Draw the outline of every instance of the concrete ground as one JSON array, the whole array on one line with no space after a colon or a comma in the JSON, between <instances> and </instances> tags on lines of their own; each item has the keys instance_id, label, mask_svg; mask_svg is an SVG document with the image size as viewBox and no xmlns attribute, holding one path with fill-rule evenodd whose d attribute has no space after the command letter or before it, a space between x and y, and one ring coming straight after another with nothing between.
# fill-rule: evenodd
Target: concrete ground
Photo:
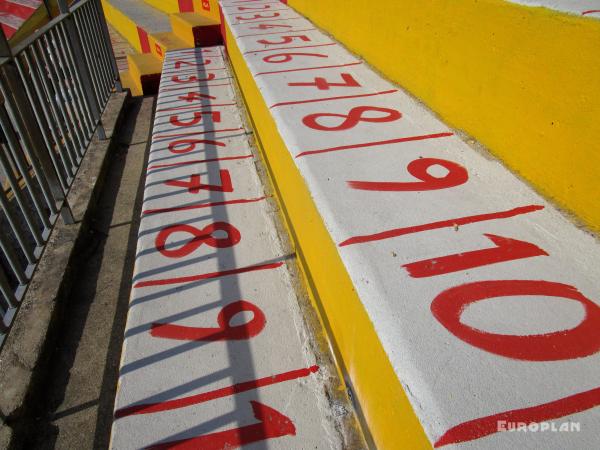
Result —
<instances>
[{"instance_id":1,"label":"concrete ground","mask_svg":"<svg viewBox=\"0 0 600 450\"><path fill-rule=\"evenodd\" d=\"M108 444L121 349L134 260L143 186L142 168L144 167L154 101L153 97L130 99L124 122L117 136L118 147L112 158L107 177L91 227L85 265L80 268L66 306L65 326L57 340L60 344L55 350L47 375L47 385L36 415L36 420L18 441L15 448L40 449L78 449L107 448Z\"/></svg>"}]
</instances>

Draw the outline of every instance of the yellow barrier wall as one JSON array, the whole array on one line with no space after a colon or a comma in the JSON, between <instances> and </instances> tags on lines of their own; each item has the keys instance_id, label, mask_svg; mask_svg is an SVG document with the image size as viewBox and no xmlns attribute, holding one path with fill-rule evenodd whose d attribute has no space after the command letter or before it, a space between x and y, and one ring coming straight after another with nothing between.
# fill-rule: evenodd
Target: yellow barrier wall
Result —
<instances>
[{"instance_id":1,"label":"yellow barrier wall","mask_svg":"<svg viewBox=\"0 0 600 450\"><path fill-rule=\"evenodd\" d=\"M374 2L359 0L289 0L289 4L424 102L452 126L466 131L527 180L540 192L575 214L594 231L600 231L600 96L600 20L574 16L541 8L531 8L499 0L381 0Z\"/></svg>"}]
</instances>

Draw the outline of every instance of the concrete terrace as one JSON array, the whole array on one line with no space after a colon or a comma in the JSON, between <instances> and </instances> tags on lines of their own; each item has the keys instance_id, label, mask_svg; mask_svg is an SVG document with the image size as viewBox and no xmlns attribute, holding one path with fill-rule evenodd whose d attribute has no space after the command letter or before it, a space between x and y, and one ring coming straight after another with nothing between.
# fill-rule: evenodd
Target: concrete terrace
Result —
<instances>
[{"instance_id":1,"label":"concrete terrace","mask_svg":"<svg viewBox=\"0 0 600 450\"><path fill-rule=\"evenodd\" d=\"M86 0L49 6L60 18L25 42L9 15L40 6L36 1L0 2L0 22L9 41L0 41L2 209L0 251L0 312L3 316L0 362L0 448L13 449L385 449L600 449L600 300L599 177L600 57L594 46L600 38L600 0L382 1L370 4L357 0ZM38 237L31 216L44 224ZM51 193L63 200L41 204Z\"/></svg>"}]
</instances>

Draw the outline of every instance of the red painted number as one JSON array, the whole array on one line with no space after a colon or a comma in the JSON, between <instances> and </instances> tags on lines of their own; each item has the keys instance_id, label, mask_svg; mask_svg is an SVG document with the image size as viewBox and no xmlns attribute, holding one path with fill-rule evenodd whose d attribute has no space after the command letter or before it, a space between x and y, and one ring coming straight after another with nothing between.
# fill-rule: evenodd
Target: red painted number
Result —
<instances>
[{"instance_id":1,"label":"red painted number","mask_svg":"<svg viewBox=\"0 0 600 450\"><path fill-rule=\"evenodd\" d=\"M322 58L328 58L328 56L320 54L306 53L278 53L280 54L275 54L264 57L262 61L269 63L283 63L288 62L292 60L294 56L306 56Z\"/></svg>"},{"instance_id":2,"label":"red painted number","mask_svg":"<svg viewBox=\"0 0 600 450\"><path fill-rule=\"evenodd\" d=\"M216 100L218 98L217 97L202 93L193 91L194 92L189 92L184 96L179 96L178 99L181 100L191 103L197 100L208 99Z\"/></svg>"},{"instance_id":3,"label":"red painted number","mask_svg":"<svg viewBox=\"0 0 600 450\"><path fill-rule=\"evenodd\" d=\"M165 184L170 186L187 188L189 193L194 194L198 194L201 190L205 190L223 192L233 192L233 187L230 174L227 169L221 169L220 171L221 185L213 185L201 183L201 176L198 174L190 175L189 181L175 180L171 180L165 181Z\"/></svg>"},{"instance_id":4,"label":"red painted number","mask_svg":"<svg viewBox=\"0 0 600 450\"><path fill-rule=\"evenodd\" d=\"M201 341L246 340L256 336L264 329L266 322L266 318L264 314L256 305L244 300L240 300L231 303L222 308L217 317L218 327L208 328L183 326L171 324L157 323L153 323L151 329L151 335L155 337L178 340ZM245 324L232 326L231 322L234 317L243 312L252 312L253 316L251 320Z\"/></svg>"},{"instance_id":5,"label":"red painted number","mask_svg":"<svg viewBox=\"0 0 600 450\"><path fill-rule=\"evenodd\" d=\"M341 76L343 83L332 83L321 77L316 77L313 82L300 82L288 83L289 86L314 86L321 90L329 90L331 86L340 87L361 87L361 85L353 78L351 74L347 73L342 73Z\"/></svg>"},{"instance_id":6,"label":"red painted number","mask_svg":"<svg viewBox=\"0 0 600 450\"><path fill-rule=\"evenodd\" d=\"M305 35L286 35L281 37L283 38L279 41L271 41L264 39L258 40L257 42L261 44L268 45L279 45L288 44L292 42L296 39L307 42L312 40L307 36Z\"/></svg>"},{"instance_id":7,"label":"red painted number","mask_svg":"<svg viewBox=\"0 0 600 450\"><path fill-rule=\"evenodd\" d=\"M347 115L331 113L318 113L305 116L301 121L308 127L316 130L325 131L339 131L351 129L361 122L367 122L378 123L391 122L400 119L403 115L398 111L393 109L367 106L353 107ZM340 125L334 126L328 126L320 124L317 120L324 117L338 117L344 119ZM372 112L382 113L384 115L379 117L365 117L363 113Z\"/></svg>"},{"instance_id":8,"label":"red painted number","mask_svg":"<svg viewBox=\"0 0 600 450\"><path fill-rule=\"evenodd\" d=\"M239 20L252 20L256 19L273 18L278 17L281 15L278 13L273 13L273 15L266 15L256 14L252 17L245 17L237 16L236 19Z\"/></svg>"},{"instance_id":9,"label":"red painted number","mask_svg":"<svg viewBox=\"0 0 600 450\"><path fill-rule=\"evenodd\" d=\"M177 154L183 154L188 153L196 149L197 144L202 144L218 146L224 147L227 145L224 143L219 141L199 139L182 139L171 142L168 146L168 150L172 153Z\"/></svg>"},{"instance_id":10,"label":"red painted number","mask_svg":"<svg viewBox=\"0 0 600 450\"><path fill-rule=\"evenodd\" d=\"M169 442L150 447L153 450L164 450L168 449L189 450L194 450L198 449L209 450L235 449L251 443L286 436L293 436L297 433L293 422L287 417L275 410L260 403L255 401L251 401L253 412L256 419L260 421L259 423L245 426L230 430L222 431L177 441Z\"/></svg>"},{"instance_id":11,"label":"red painted number","mask_svg":"<svg viewBox=\"0 0 600 450\"><path fill-rule=\"evenodd\" d=\"M218 111L196 111L193 118L188 121L184 121L180 120L178 115L174 115L170 116L170 122L173 126L184 127L188 127L196 125L202 121L204 115L209 115L213 122L221 122L221 113Z\"/></svg>"},{"instance_id":12,"label":"red painted number","mask_svg":"<svg viewBox=\"0 0 600 450\"><path fill-rule=\"evenodd\" d=\"M540 256L549 256L546 252L533 244L527 242L495 235L491 234L483 234L495 244L494 248L466 252L420 261L404 265L410 276L416 278L422 278L436 276L459 271L467 270L487 265L533 257Z\"/></svg>"},{"instance_id":13,"label":"red painted number","mask_svg":"<svg viewBox=\"0 0 600 450\"><path fill-rule=\"evenodd\" d=\"M468 173L466 169L459 164L446 160L434 158L420 158L409 163L406 170L413 176L422 181L416 182L379 182L357 181L348 181L349 186L354 189L376 191L422 191L443 189L458 186L468 181ZM444 176L438 177L431 175L427 170L435 166L440 166L444 168L448 171Z\"/></svg>"},{"instance_id":14,"label":"red painted number","mask_svg":"<svg viewBox=\"0 0 600 450\"><path fill-rule=\"evenodd\" d=\"M210 73L206 78L200 78L194 75L192 75L186 78L181 78L177 75L172 76L172 81L176 83L186 83L201 82L208 81L212 80L216 78L216 75L214 73Z\"/></svg>"},{"instance_id":15,"label":"red painted number","mask_svg":"<svg viewBox=\"0 0 600 450\"><path fill-rule=\"evenodd\" d=\"M202 62L192 62L181 60L177 60L175 63L175 67L176 69L180 69L182 65L186 65L193 66L195 67L208 65L212 63L212 60L207 59L206 61Z\"/></svg>"},{"instance_id":16,"label":"red painted number","mask_svg":"<svg viewBox=\"0 0 600 450\"><path fill-rule=\"evenodd\" d=\"M204 244L214 248L228 248L234 246L240 242L241 238L241 234L238 229L226 222L216 222L207 226L201 230L193 226L185 224L178 224L169 226L161 230L157 235L155 241L155 246L160 253L165 256L171 258L180 258L188 255L196 250ZM171 235L176 233L186 233L192 235L192 239L184 243L181 247L175 248L167 248L167 242ZM216 232L226 233L226 237L216 238L212 235Z\"/></svg>"},{"instance_id":17,"label":"red painted number","mask_svg":"<svg viewBox=\"0 0 600 450\"><path fill-rule=\"evenodd\" d=\"M560 283L537 280L494 280L464 284L447 290L438 295L431 304L431 310L435 318L452 334L471 345L491 353L519 360L532 361L554 361L585 357L597 353L600 349L600 307L580 293L575 287ZM462 313L468 305L491 298L512 296L545 296L562 298L580 303L585 308L585 316L582 322L575 327L567 330L536 335L514 335L489 333L463 324L460 320Z\"/></svg>"},{"instance_id":18,"label":"red painted number","mask_svg":"<svg viewBox=\"0 0 600 450\"><path fill-rule=\"evenodd\" d=\"M270 24L260 24L260 25L253 27L249 27L249 29L264 30L274 28L292 28L292 26L290 25Z\"/></svg>"}]
</instances>

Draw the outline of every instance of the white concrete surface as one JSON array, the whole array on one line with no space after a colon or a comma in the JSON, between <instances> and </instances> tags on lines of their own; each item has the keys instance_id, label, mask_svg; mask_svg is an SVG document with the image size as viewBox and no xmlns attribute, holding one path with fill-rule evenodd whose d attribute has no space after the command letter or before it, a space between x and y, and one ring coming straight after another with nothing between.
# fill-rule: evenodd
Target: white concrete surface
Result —
<instances>
[{"instance_id":1,"label":"white concrete surface","mask_svg":"<svg viewBox=\"0 0 600 450\"><path fill-rule=\"evenodd\" d=\"M433 444L463 449L600 449L600 383L598 377L600 370L600 246L597 240L568 221L563 215L490 156L467 145L428 110L368 68L339 45L311 47L332 41L290 10L283 19L261 22L288 26L285 31L257 30L261 23L239 25L238 1L222 1L223 11L258 86L335 243L357 291L415 411ZM558 428L564 422L579 423L580 431L499 432L499 419L516 421L551 422ZM455 306L450 295L464 285L457 298L476 300L482 297L490 300ZM277 43L259 43L264 37L277 38ZM588 299L574 298L576 290ZM287 40L284 36L306 36Z\"/></svg>"},{"instance_id":2,"label":"white concrete surface","mask_svg":"<svg viewBox=\"0 0 600 450\"><path fill-rule=\"evenodd\" d=\"M286 262L293 256L285 253L274 225L273 211L267 202L254 163L252 148L236 104L236 99L220 47L204 50L181 50L166 54L149 158L132 293L125 337L112 438L112 449L156 448L229 449L242 447L250 449L338 449L346 447L339 421L340 404L333 405L326 387L332 375L321 362L328 356L314 354L315 343L305 325ZM179 231L168 232L176 225Z\"/></svg>"},{"instance_id":3,"label":"white concrete surface","mask_svg":"<svg viewBox=\"0 0 600 450\"><path fill-rule=\"evenodd\" d=\"M591 17L600 19L600 0L509 0L512 2L534 7L543 7L569 13L576 15L583 15L587 17Z\"/></svg>"}]
</instances>

